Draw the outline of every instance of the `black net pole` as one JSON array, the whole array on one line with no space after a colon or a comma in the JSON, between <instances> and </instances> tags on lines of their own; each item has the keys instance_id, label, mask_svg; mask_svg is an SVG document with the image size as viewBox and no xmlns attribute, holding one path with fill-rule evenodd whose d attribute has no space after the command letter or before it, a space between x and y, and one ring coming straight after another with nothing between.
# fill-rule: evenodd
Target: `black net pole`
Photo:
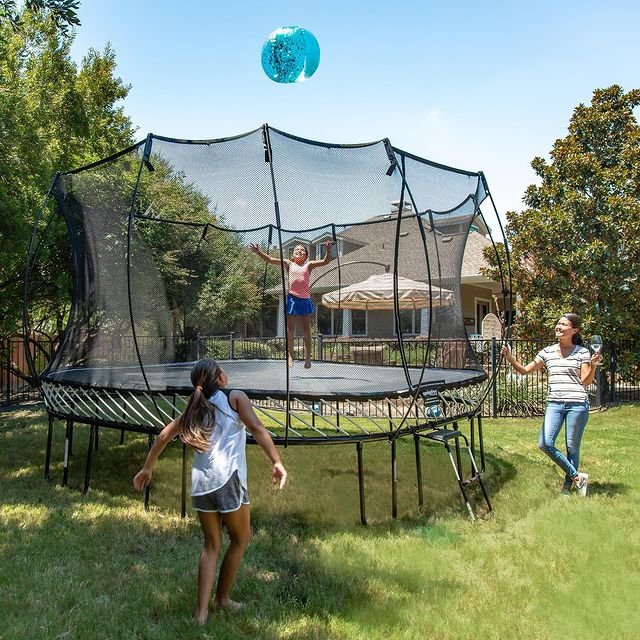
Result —
<instances>
[{"instance_id":1,"label":"black net pole","mask_svg":"<svg viewBox=\"0 0 640 640\"><path fill-rule=\"evenodd\" d=\"M145 167L152 172L153 168L150 162L150 157L153 139L153 135L150 132L147 137L132 197L128 220L127 243L127 257L126 261L127 275L127 297L129 309L129 315L132 333L132 337L136 355L143 379L153 405L159 418L162 418L162 414L150 386L142 359L138 341L133 310L132 282L131 271L132 239L133 231L133 222L136 202L143 169Z\"/></svg>"},{"instance_id":2,"label":"black net pole","mask_svg":"<svg viewBox=\"0 0 640 640\"><path fill-rule=\"evenodd\" d=\"M391 163L387 173L390 177L394 170L398 169L402 179L395 233L393 264L393 303L394 323L402 365L409 388L411 388L412 384L405 351L401 325L398 282L398 267L399 257L400 237L406 185L403 171L398 168L396 157L392 147L387 139L385 139L385 146ZM407 418L408 412L411 408L411 403L409 407L402 418L397 428L390 433L390 438L393 442L405 423ZM389 425L393 425L392 420Z\"/></svg>"},{"instance_id":3,"label":"black net pole","mask_svg":"<svg viewBox=\"0 0 640 640\"><path fill-rule=\"evenodd\" d=\"M500 231L503 240L505 253L507 277L507 291L505 291L504 283L505 277L501 258L492 234L489 229L489 235L495 251L502 287L503 300L506 310L506 302L509 302L510 317L507 326L507 330L505 335L505 339L509 338L511 330L511 321L513 314L513 294L511 262L509 246L505 230L500 219L494 200L485 178L484 174L480 173L482 184L492 206ZM489 228L480 209L478 203L478 211L488 229Z\"/></svg>"},{"instance_id":4,"label":"black net pole","mask_svg":"<svg viewBox=\"0 0 640 640\"><path fill-rule=\"evenodd\" d=\"M274 202L274 208L279 246L284 318L285 344L286 385L285 400L285 409L286 413L285 426L285 449L288 445L288 438L290 426L290 376L288 360L290 349L293 350L293 345L289 345L289 333L287 329L287 325L288 319L286 309L286 302L287 292L282 237L280 213L273 162L273 151L269 134L269 127L267 123L262 128L263 134L263 143L265 154L265 161L269 163L270 172Z\"/></svg>"},{"instance_id":5,"label":"black net pole","mask_svg":"<svg viewBox=\"0 0 640 640\"><path fill-rule=\"evenodd\" d=\"M32 386L40 386L39 377L31 351L29 343L30 324L28 306L28 294L30 279L41 244L42 240L52 221L55 214L51 214L45 227L36 245L36 238L41 221L49 199L57 185L61 173L57 171L44 199L34 224L33 230L28 247L23 290L23 302L22 315L24 352L27 366L31 379Z\"/></svg>"},{"instance_id":6,"label":"black net pole","mask_svg":"<svg viewBox=\"0 0 640 640\"><path fill-rule=\"evenodd\" d=\"M513 315L513 304L512 277L510 255L508 244L504 228L500 220L497 209L484 175L480 173L481 180L486 193L490 201L498 223L504 244L507 276L507 289L505 292L505 267L502 262L498 248L488 225L480 209L480 206L476 198L476 207L477 215L481 216L489 232L489 236L496 256L499 274L502 287L502 296L505 313L507 309L507 300L510 317L509 322L505 322L506 328L501 342L507 342L510 338L512 325L511 324L511 318ZM502 361L502 354L498 360L495 348L495 340L492 346L492 374L484 392L476 405L475 412L480 415L482 407L489 391L493 389L494 395L494 404L493 411L495 412L496 381Z\"/></svg>"}]
</instances>

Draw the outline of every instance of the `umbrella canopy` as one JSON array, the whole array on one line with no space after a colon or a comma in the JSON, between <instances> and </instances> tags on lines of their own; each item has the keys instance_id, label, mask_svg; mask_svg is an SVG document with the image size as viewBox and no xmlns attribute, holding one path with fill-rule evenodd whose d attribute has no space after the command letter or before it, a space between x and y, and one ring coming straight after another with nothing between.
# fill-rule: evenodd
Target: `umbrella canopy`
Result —
<instances>
[{"instance_id":1,"label":"umbrella canopy","mask_svg":"<svg viewBox=\"0 0 640 640\"><path fill-rule=\"evenodd\" d=\"M373 275L365 280L328 293L322 296L322 304L329 308L337 308L357 310L394 310L394 295L393 274L386 273L379 275ZM418 308L446 306L454 303L454 297L452 291L434 286L429 287L427 283L417 281L398 276L398 300L400 309L413 309Z\"/></svg>"}]
</instances>

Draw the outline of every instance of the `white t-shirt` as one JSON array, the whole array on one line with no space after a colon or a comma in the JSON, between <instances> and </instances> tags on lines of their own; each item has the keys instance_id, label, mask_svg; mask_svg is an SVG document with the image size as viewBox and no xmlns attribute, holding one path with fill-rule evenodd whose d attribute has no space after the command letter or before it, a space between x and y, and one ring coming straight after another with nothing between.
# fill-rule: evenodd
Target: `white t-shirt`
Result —
<instances>
[{"instance_id":1,"label":"white t-shirt","mask_svg":"<svg viewBox=\"0 0 640 640\"><path fill-rule=\"evenodd\" d=\"M587 393L581 381L580 372L582 364L591 360L590 351L586 348L576 344L570 355L563 359L557 350L557 345L553 345L543 349L536 355L535 360L544 364L548 373L548 391L547 400L566 402L583 402L588 398Z\"/></svg>"},{"instance_id":2,"label":"white t-shirt","mask_svg":"<svg viewBox=\"0 0 640 640\"><path fill-rule=\"evenodd\" d=\"M210 448L202 453L195 451L192 465L191 492L192 496L204 495L220 488L227 482L233 473L237 470L243 488L247 489L246 440L246 433L244 425L241 421L239 415L230 405L226 394L218 389L209 400L215 406L215 427L210 437Z\"/></svg>"}]
</instances>

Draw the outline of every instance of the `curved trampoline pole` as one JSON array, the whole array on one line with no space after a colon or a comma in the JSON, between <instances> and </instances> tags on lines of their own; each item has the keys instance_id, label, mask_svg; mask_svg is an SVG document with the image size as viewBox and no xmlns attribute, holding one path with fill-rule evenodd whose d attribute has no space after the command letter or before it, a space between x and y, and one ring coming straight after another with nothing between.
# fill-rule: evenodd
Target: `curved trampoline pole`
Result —
<instances>
[{"instance_id":1,"label":"curved trampoline pole","mask_svg":"<svg viewBox=\"0 0 640 640\"><path fill-rule=\"evenodd\" d=\"M393 274L394 296L394 320L402 364L409 390L415 387L409 372L401 328L398 284L398 267L400 236L400 230L405 192L408 196L416 213L416 220L422 241L425 254L430 297L429 302L429 322L427 340L427 347L423 358L422 369L411 398L411 402L392 437L397 437L406 421L408 413L417 402L424 377L431 341L431 329L433 321L432 282L431 266L427 249L427 240L421 215L417 214L418 209L417 204L406 180L406 156L402 155L401 167L396 163L393 168L398 168L402 182L398 211L394 252L394 269ZM433 219L431 210L429 210L430 222L433 230ZM440 264L439 255L436 256L440 273ZM394 148L388 149L388 154Z\"/></svg>"},{"instance_id":2,"label":"curved trampoline pole","mask_svg":"<svg viewBox=\"0 0 640 640\"><path fill-rule=\"evenodd\" d=\"M29 329L30 325L29 314L27 306L28 293L31 274L35 265L35 260L40 248L40 242L36 243L36 238L39 226L48 201L57 185L60 176L60 172L56 172L55 176L43 201L34 223L32 234L28 245L23 290L23 306L22 310L23 338L24 352L27 365L32 381L39 385L38 374L29 344ZM53 213L49 219L44 231L46 232L53 218Z\"/></svg>"},{"instance_id":3,"label":"curved trampoline pole","mask_svg":"<svg viewBox=\"0 0 640 640\"><path fill-rule=\"evenodd\" d=\"M508 293L509 307L512 312L513 309L513 295L511 262L509 246L505 230L500 219L495 203L484 174L480 172L483 186L491 204L501 233L504 244L506 262ZM500 256L495 245L491 232L489 230L489 234L496 254L501 280L504 285L504 276ZM511 321L507 325L507 330L504 339L509 340L511 329ZM485 222L484 216L480 210L478 204L478 211ZM506 303L505 291L503 286L503 296ZM511 313L510 321L513 315Z\"/></svg>"},{"instance_id":4,"label":"curved trampoline pole","mask_svg":"<svg viewBox=\"0 0 640 640\"><path fill-rule=\"evenodd\" d=\"M131 278L132 262L131 264L133 226L134 212L141 180L143 168L146 167L149 172L155 171L150 161L151 152L153 141L153 134L149 133L147 136L132 196L128 218L127 237L126 271L127 283L127 298L129 309L129 316L131 327L133 343L140 370L148 393L152 403L159 418L162 419L162 414L155 397L151 390L142 359L135 323L133 308L132 277Z\"/></svg>"},{"instance_id":5,"label":"curved trampoline pole","mask_svg":"<svg viewBox=\"0 0 640 640\"><path fill-rule=\"evenodd\" d=\"M484 175L480 172L485 191L492 205L500 230L504 244L507 276L506 280L507 290L505 290L505 266L502 261L495 241L480 207L477 196L475 200L477 213L485 223L496 257L498 270L502 286L503 304L506 312L508 299L510 312L508 324L505 321L506 328L500 342L507 342L510 338L512 325L511 321L513 317L513 306L512 277L510 255L506 234ZM496 341L495 337L492 341L492 372L489 382L476 407L476 413L480 413L480 408L484 403L490 391L492 391L493 414L496 410L497 390L496 383L502 360L502 356L497 357L496 348ZM484 472L484 451L480 427L479 436L481 451L481 468Z\"/></svg>"}]
</instances>

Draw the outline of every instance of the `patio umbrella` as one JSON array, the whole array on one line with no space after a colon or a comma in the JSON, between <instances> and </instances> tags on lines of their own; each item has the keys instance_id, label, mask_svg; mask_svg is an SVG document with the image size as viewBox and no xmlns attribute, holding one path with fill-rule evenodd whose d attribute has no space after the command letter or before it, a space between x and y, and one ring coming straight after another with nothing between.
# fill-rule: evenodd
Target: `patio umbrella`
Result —
<instances>
[{"instance_id":1,"label":"patio umbrella","mask_svg":"<svg viewBox=\"0 0 640 640\"><path fill-rule=\"evenodd\" d=\"M324 294L321 303L328 308L338 308L356 310L394 310L394 297L393 274L386 273L371 276L365 280L331 292ZM398 281L398 300L400 309L413 309L429 307L430 303L434 307L440 307L454 304L454 296L452 291L424 283L399 276Z\"/></svg>"}]
</instances>

